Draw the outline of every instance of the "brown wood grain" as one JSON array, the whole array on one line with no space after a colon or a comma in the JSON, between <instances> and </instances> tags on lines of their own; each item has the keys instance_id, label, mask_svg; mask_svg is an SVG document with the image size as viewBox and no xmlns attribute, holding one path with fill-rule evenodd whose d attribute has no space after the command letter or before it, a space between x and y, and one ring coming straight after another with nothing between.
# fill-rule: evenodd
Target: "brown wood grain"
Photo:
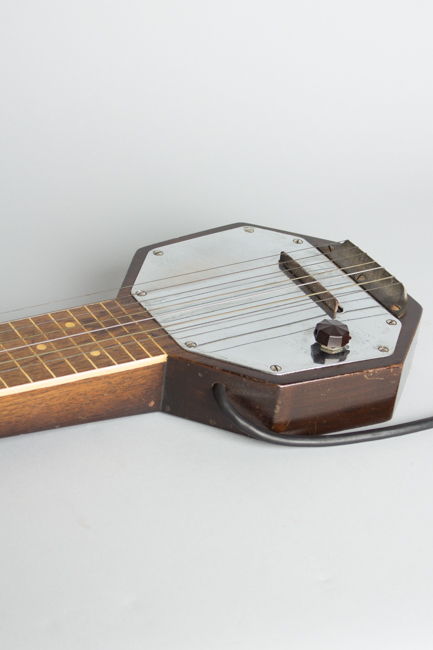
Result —
<instances>
[{"instance_id":1,"label":"brown wood grain","mask_svg":"<svg viewBox=\"0 0 433 650\"><path fill-rule=\"evenodd\" d=\"M165 337L157 341L153 337L161 332L161 328L137 302L129 296L35 317L1 324L0 332L0 437L159 410L161 405L166 354L161 344ZM37 345L46 346L42 351Z\"/></svg>"},{"instance_id":2,"label":"brown wood grain","mask_svg":"<svg viewBox=\"0 0 433 650\"><path fill-rule=\"evenodd\" d=\"M62 384L0 397L0 437L8 436L108 419L160 410L161 404L165 363L165 357L156 358L154 364L109 375L100 375L70 383Z\"/></svg>"}]
</instances>

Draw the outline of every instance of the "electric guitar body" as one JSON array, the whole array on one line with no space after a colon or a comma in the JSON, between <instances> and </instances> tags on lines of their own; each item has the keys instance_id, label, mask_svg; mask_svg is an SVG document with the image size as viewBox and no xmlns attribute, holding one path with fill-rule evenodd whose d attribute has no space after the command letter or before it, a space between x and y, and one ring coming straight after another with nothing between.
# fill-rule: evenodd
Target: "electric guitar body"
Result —
<instances>
[{"instance_id":1,"label":"electric guitar body","mask_svg":"<svg viewBox=\"0 0 433 650\"><path fill-rule=\"evenodd\" d=\"M397 279L351 242L334 242L243 223L238 223L138 249L117 298L0 324L0 437L155 411L164 412L237 433L249 434L241 420L274 436L314 436L389 421L404 380L422 311ZM227 418L214 387L219 386L240 420Z\"/></svg>"}]
</instances>

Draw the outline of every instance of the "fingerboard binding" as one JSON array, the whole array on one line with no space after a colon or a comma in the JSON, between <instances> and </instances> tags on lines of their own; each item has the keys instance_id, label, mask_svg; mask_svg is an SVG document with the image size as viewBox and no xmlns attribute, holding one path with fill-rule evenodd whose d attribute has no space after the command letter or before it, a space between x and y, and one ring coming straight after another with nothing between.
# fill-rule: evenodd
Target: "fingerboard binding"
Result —
<instances>
[{"instance_id":1,"label":"fingerboard binding","mask_svg":"<svg viewBox=\"0 0 433 650\"><path fill-rule=\"evenodd\" d=\"M100 375L104 375L161 362L166 358L166 351L159 339L165 340L158 325L138 303L127 297L119 298L0 324L0 396L39 388L60 383L66 383Z\"/></svg>"}]
</instances>

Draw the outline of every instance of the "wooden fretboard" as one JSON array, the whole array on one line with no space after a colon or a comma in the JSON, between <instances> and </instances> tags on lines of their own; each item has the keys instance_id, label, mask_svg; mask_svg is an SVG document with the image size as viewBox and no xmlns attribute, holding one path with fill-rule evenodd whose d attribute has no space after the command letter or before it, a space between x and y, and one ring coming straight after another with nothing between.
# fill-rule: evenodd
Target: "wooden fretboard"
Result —
<instances>
[{"instance_id":1,"label":"wooden fretboard","mask_svg":"<svg viewBox=\"0 0 433 650\"><path fill-rule=\"evenodd\" d=\"M163 331L140 305L130 297L123 297L102 302L0 324L0 395L12 389L69 376L77 375L132 363L165 355Z\"/></svg>"}]
</instances>

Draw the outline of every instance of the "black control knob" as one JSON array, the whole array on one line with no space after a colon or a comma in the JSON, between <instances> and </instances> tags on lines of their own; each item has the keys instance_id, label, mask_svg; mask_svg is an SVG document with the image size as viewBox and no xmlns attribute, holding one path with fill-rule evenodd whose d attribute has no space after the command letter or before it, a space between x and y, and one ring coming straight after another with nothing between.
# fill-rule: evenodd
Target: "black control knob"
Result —
<instances>
[{"instance_id":1,"label":"black control knob","mask_svg":"<svg viewBox=\"0 0 433 650\"><path fill-rule=\"evenodd\" d=\"M314 336L322 351L331 354L335 354L341 352L348 343L351 338L347 325L339 321L331 319L325 319L318 323L314 331Z\"/></svg>"}]
</instances>

